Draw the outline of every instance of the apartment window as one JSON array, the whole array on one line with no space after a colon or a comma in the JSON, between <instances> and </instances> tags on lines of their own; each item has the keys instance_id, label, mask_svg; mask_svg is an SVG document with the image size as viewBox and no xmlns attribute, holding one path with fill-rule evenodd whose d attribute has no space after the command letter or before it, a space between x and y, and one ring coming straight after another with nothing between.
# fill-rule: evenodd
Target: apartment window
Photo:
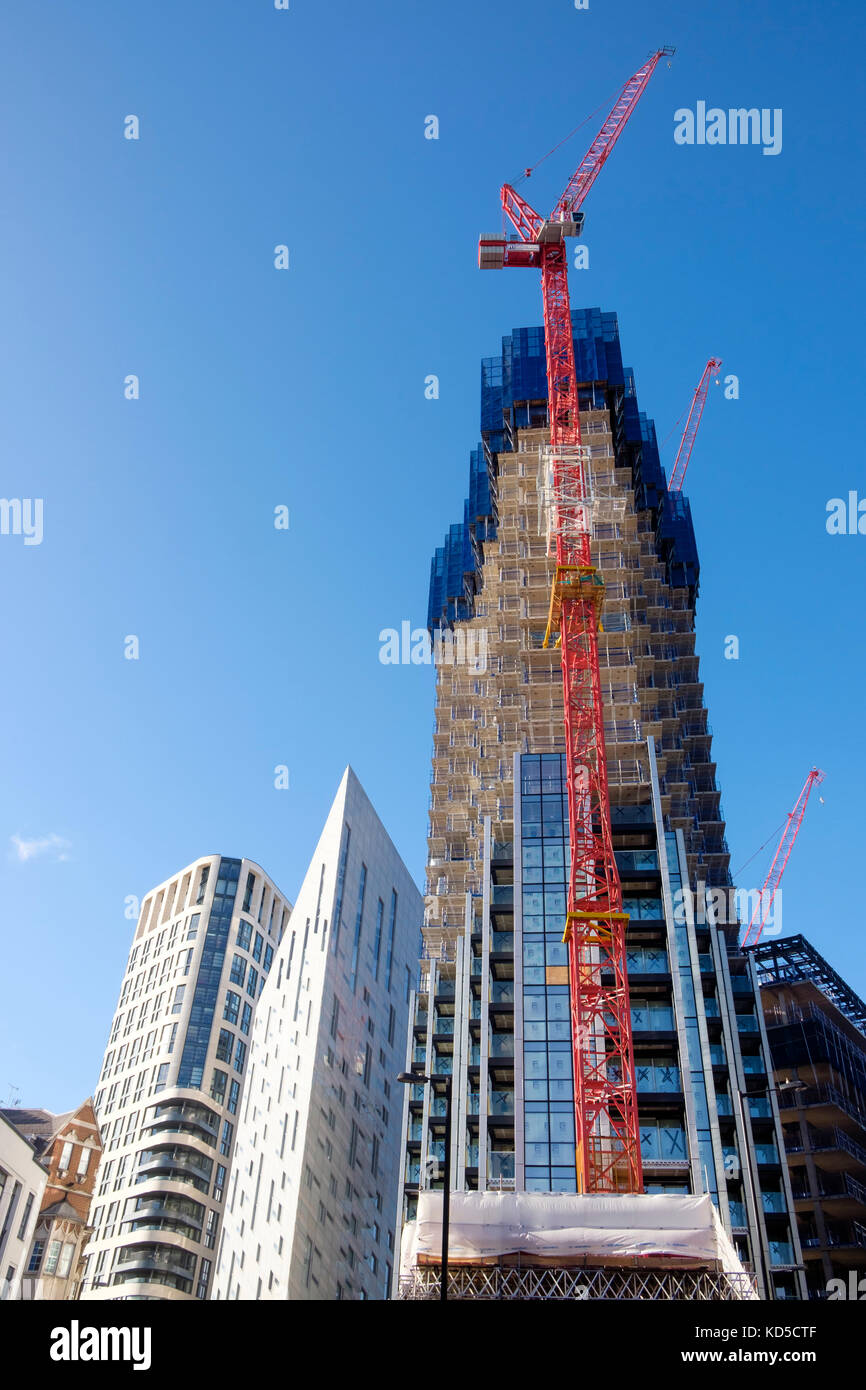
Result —
<instances>
[{"instance_id":1,"label":"apartment window","mask_svg":"<svg viewBox=\"0 0 866 1390\"><path fill-rule=\"evenodd\" d=\"M214 1183L213 1196L214 1200L218 1202L222 1202L226 1173L226 1167L223 1165L217 1165L216 1176Z\"/></svg>"},{"instance_id":2,"label":"apartment window","mask_svg":"<svg viewBox=\"0 0 866 1390\"><path fill-rule=\"evenodd\" d=\"M82 1145L79 1153L79 1157L76 1174L77 1180L82 1181L85 1177L88 1170L90 1158L90 1150ZM131 1078L127 1078L125 1085L129 1084Z\"/></svg>"},{"instance_id":3,"label":"apartment window","mask_svg":"<svg viewBox=\"0 0 866 1390\"><path fill-rule=\"evenodd\" d=\"M335 955L338 949L341 924L341 915L351 831L347 822L344 826L344 837L339 860L336 891L333 916L333 931L334 951Z\"/></svg>"},{"instance_id":4,"label":"apartment window","mask_svg":"<svg viewBox=\"0 0 866 1390\"><path fill-rule=\"evenodd\" d=\"M249 950L252 934L252 928L251 924L241 919L238 924L237 935L237 943L240 948L244 950Z\"/></svg>"},{"instance_id":5,"label":"apartment window","mask_svg":"<svg viewBox=\"0 0 866 1390\"><path fill-rule=\"evenodd\" d=\"M178 1025L176 1023L171 1026L171 1030L167 1050L171 1054L174 1049L176 1038Z\"/></svg>"},{"instance_id":6,"label":"apartment window","mask_svg":"<svg viewBox=\"0 0 866 1390\"><path fill-rule=\"evenodd\" d=\"M223 1105L225 1097L228 1075L226 1072L219 1069L214 1069L211 1082L210 1095L218 1104ZM227 1036L230 1040L232 1035L227 1033ZM232 1045L229 1041L229 1050Z\"/></svg>"},{"instance_id":7,"label":"apartment window","mask_svg":"<svg viewBox=\"0 0 866 1390\"><path fill-rule=\"evenodd\" d=\"M171 1011L175 1014L180 1012L183 1004L186 986L183 983L176 986L174 998Z\"/></svg>"},{"instance_id":8,"label":"apartment window","mask_svg":"<svg viewBox=\"0 0 866 1390\"><path fill-rule=\"evenodd\" d=\"M233 1133L233 1125L227 1118L223 1123L220 1144L220 1154L227 1157L230 1153Z\"/></svg>"},{"instance_id":9,"label":"apartment window","mask_svg":"<svg viewBox=\"0 0 866 1390\"><path fill-rule=\"evenodd\" d=\"M200 1267L196 1292L196 1297L201 1300L206 1299L211 1268L211 1261L202 1256Z\"/></svg>"},{"instance_id":10,"label":"apartment window","mask_svg":"<svg viewBox=\"0 0 866 1390\"><path fill-rule=\"evenodd\" d=\"M75 1242L67 1242L63 1244L57 1271L58 1276L62 1278L67 1278L69 1274L75 1249Z\"/></svg>"},{"instance_id":11,"label":"apartment window","mask_svg":"<svg viewBox=\"0 0 866 1390\"><path fill-rule=\"evenodd\" d=\"M257 932L255 938L252 954L253 958L257 963L261 962L263 947L263 936Z\"/></svg>"},{"instance_id":12,"label":"apartment window","mask_svg":"<svg viewBox=\"0 0 866 1390\"><path fill-rule=\"evenodd\" d=\"M372 1051L368 1042L365 1046L363 1077L364 1086L369 1087L372 1063Z\"/></svg>"},{"instance_id":13,"label":"apartment window","mask_svg":"<svg viewBox=\"0 0 866 1390\"><path fill-rule=\"evenodd\" d=\"M234 1040L234 1034L227 1029L220 1029L217 1046L216 1055L218 1059L230 1063L232 1056L232 1051Z\"/></svg>"},{"instance_id":14,"label":"apartment window","mask_svg":"<svg viewBox=\"0 0 866 1390\"><path fill-rule=\"evenodd\" d=\"M33 1274L39 1272L43 1257L46 1242L43 1240L35 1240L27 1268L27 1273Z\"/></svg>"},{"instance_id":15,"label":"apartment window","mask_svg":"<svg viewBox=\"0 0 866 1390\"><path fill-rule=\"evenodd\" d=\"M263 966L264 971L267 975L271 967L273 959L274 951L273 947L270 945L266 945L264 953Z\"/></svg>"},{"instance_id":16,"label":"apartment window","mask_svg":"<svg viewBox=\"0 0 866 1390\"><path fill-rule=\"evenodd\" d=\"M234 1061L233 1065L235 1070L242 1074L244 1069L247 1046L239 1037L236 1044Z\"/></svg>"},{"instance_id":17,"label":"apartment window","mask_svg":"<svg viewBox=\"0 0 866 1390\"><path fill-rule=\"evenodd\" d=\"M211 1209L207 1212L206 1224L204 1234L204 1244L206 1248L212 1249L215 1247L219 1218L218 1214L215 1210Z\"/></svg>"},{"instance_id":18,"label":"apartment window","mask_svg":"<svg viewBox=\"0 0 866 1390\"><path fill-rule=\"evenodd\" d=\"M392 979L393 953L397 908L397 892L392 889L389 919L385 966L386 970L386 987L390 992Z\"/></svg>"},{"instance_id":19,"label":"apartment window","mask_svg":"<svg viewBox=\"0 0 866 1390\"><path fill-rule=\"evenodd\" d=\"M246 962L242 956L234 953L230 974L230 982L243 987L246 970Z\"/></svg>"},{"instance_id":20,"label":"apartment window","mask_svg":"<svg viewBox=\"0 0 866 1390\"><path fill-rule=\"evenodd\" d=\"M30 1193L27 1198L18 1231L18 1239L22 1241L25 1239L28 1224L34 1201L34 1194Z\"/></svg>"},{"instance_id":21,"label":"apartment window","mask_svg":"<svg viewBox=\"0 0 866 1390\"><path fill-rule=\"evenodd\" d=\"M154 1091L158 1092L165 1088L169 1071L169 1063L166 1062L159 1065L155 1082Z\"/></svg>"},{"instance_id":22,"label":"apartment window","mask_svg":"<svg viewBox=\"0 0 866 1390\"><path fill-rule=\"evenodd\" d=\"M232 1078L229 1092L228 1109L231 1114L236 1114L239 1102L240 1082Z\"/></svg>"},{"instance_id":23,"label":"apartment window","mask_svg":"<svg viewBox=\"0 0 866 1390\"><path fill-rule=\"evenodd\" d=\"M196 905L200 905L203 903L209 875L210 865L205 865L201 870L196 899Z\"/></svg>"},{"instance_id":24,"label":"apartment window","mask_svg":"<svg viewBox=\"0 0 866 1390\"><path fill-rule=\"evenodd\" d=\"M340 1008L340 1003L338 998L335 993L332 1006L332 1012L329 1031L331 1038L336 1039L338 1035Z\"/></svg>"},{"instance_id":25,"label":"apartment window","mask_svg":"<svg viewBox=\"0 0 866 1390\"><path fill-rule=\"evenodd\" d=\"M379 976L381 941L384 910L384 904L382 899L378 899L373 950L374 964L374 979L378 981Z\"/></svg>"},{"instance_id":26,"label":"apartment window","mask_svg":"<svg viewBox=\"0 0 866 1390\"><path fill-rule=\"evenodd\" d=\"M353 943L350 974L350 983L354 994L356 986L359 950L361 935L366 886L367 870L366 864L362 863L361 868Z\"/></svg>"},{"instance_id":27,"label":"apartment window","mask_svg":"<svg viewBox=\"0 0 866 1390\"><path fill-rule=\"evenodd\" d=\"M249 1034L252 1016L252 1006L245 1002L243 1005L240 1028L244 1034Z\"/></svg>"},{"instance_id":28,"label":"apartment window","mask_svg":"<svg viewBox=\"0 0 866 1390\"><path fill-rule=\"evenodd\" d=\"M199 913L193 913L189 919L187 928L186 939L189 941L197 938L198 930L201 914Z\"/></svg>"},{"instance_id":29,"label":"apartment window","mask_svg":"<svg viewBox=\"0 0 866 1390\"><path fill-rule=\"evenodd\" d=\"M378 1137L374 1136L372 1140L371 1172L374 1177L378 1176L378 1170L380 1146Z\"/></svg>"},{"instance_id":30,"label":"apartment window","mask_svg":"<svg viewBox=\"0 0 866 1390\"><path fill-rule=\"evenodd\" d=\"M60 1170L66 1170L70 1169L73 1150L74 1145L72 1141L65 1141L61 1148L58 1166Z\"/></svg>"},{"instance_id":31,"label":"apartment window","mask_svg":"<svg viewBox=\"0 0 866 1390\"><path fill-rule=\"evenodd\" d=\"M47 1256L45 1261L44 1272L46 1276L55 1275L61 1254L62 1244L61 1240L52 1240L49 1245Z\"/></svg>"},{"instance_id":32,"label":"apartment window","mask_svg":"<svg viewBox=\"0 0 866 1390\"><path fill-rule=\"evenodd\" d=\"M258 981L258 972L250 965L247 983L247 994L255 1000L256 992L256 988Z\"/></svg>"},{"instance_id":33,"label":"apartment window","mask_svg":"<svg viewBox=\"0 0 866 1390\"><path fill-rule=\"evenodd\" d=\"M184 965L184 975L188 975L190 970L194 952L192 948L190 948L185 952Z\"/></svg>"},{"instance_id":34,"label":"apartment window","mask_svg":"<svg viewBox=\"0 0 866 1390\"><path fill-rule=\"evenodd\" d=\"M349 1148L348 1154L350 1167L354 1167L356 1161L358 1144L360 1133L357 1123L353 1120L351 1123L351 1130Z\"/></svg>"},{"instance_id":35,"label":"apartment window","mask_svg":"<svg viewBox=\"0 0 866 1390\"><path fill-rule=\"evenodd\" d=\"M240 996L235 992L231 990L227 990L226 994L223 1018L233 1025L237 1026L239 1021L241 1000Z\"/></svg>"},{"instance_id":36,"label":"apartment window","mask_svg":"<svg viewBox=\"0 0 866 1390\"><path fill-rule=\"evenodd\" d=\"M255 882L255 877L253 873L249 872L247 878L243 902L243 911L248 912L250 911Z\"/></svg>"}]
</instances>

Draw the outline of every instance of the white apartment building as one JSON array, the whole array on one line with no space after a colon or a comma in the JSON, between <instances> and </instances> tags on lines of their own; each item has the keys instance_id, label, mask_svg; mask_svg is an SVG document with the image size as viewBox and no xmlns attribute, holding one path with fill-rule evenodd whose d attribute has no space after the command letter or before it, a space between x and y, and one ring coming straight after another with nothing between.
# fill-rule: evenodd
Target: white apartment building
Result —
<instances>
[{"instance_id":1,"label":"white apartment building","mask_svg":"<svg viewBox=\"0 0 866 1390\"><path fill-rule=\"evenodd\" d=\"M81 1291L82 1299L191 1300L208 1298L249 1055L256 1009L291 914L291 904L256 863L213 855L201 858L153 890L143 902L99 1080L94 1106L104 1144L90 1216L93 1229Z\"/></svg>"},{"instance_id":2,"label":"white apartment building","mask_svg":"<svg viewBox=\"0 0 866 1390\"><path fill-rule=\"evenodd\" d=\"M15 1300L21 1298L21 1281L28 1259L32 1240L48 1175L46 1170L39 1162L35 1148L6 1116L0 1113L0 1300Z\"/></svg>"},{"instance_id":3,"label":"white apartment building","mask_svg":"<svg viewBox=\"0 0 866 1390\"><path fill-rule=\"evenodd\" d=\"M314 1300L387 1298L394 1261L394 1228L398 1197L403 1089L396 1079L404 1064L410 993L420 945L423 900L353 771L347 767L260 999L253 1030L253 1050L241 1114L212 1297L223 1299Z\"/></svg>"}]
</instances>

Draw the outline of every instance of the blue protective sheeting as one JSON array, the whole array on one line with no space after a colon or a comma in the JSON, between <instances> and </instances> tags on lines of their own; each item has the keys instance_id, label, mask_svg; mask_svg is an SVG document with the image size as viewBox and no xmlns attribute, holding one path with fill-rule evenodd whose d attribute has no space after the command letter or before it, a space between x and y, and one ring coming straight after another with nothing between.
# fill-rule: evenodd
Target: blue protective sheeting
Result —
<instances>
[{"instance_id":1,"label":"blue protective sheeting","mask_svg":"<svg viewBox=\"0 0 866 1390\"><path fill-rule=\"evenodd\" d=\"M495 493L491 485L498 453L510 451L514 430L546 425L547 378L543 327L517 328L502 340L501 356L481 359L481 431L483 443L470 453L469 495L464 504L464 520L451 527L444 545L436 550L432 561L427 626L432 629L472 616L482 560L482 542L496 537ZM639 410L632 370L623 366L616 313L591 308L572 311L576 369L582 409L609 408L614 426L614 446L617 468L631 468L636 509L651 512L655 525L659 557L665 564L668 584L698 592L699 565L689 503L681 494L668 494L653 421Z\"/></svg>"}]
</instances>

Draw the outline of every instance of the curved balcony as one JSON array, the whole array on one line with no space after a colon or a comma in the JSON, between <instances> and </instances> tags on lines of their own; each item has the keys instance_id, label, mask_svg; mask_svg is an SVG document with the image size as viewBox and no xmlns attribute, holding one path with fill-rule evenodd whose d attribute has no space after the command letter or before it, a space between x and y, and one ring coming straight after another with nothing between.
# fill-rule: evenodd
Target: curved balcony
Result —
<instances>
[{"instance_id":1,"label":"curved balcony","mask_svg":"<svg viewBox=\"0 0 866 1390\"><path fill-rule=\"evenodd\" d=\"M144 1132L147 1137L153 1139L168 1137L173 1134L186 1135L199 1142L215 1147L217 1140L217 1134L201 1126L189 1123L181 1118L159 1119L159 1121L149 1126Z\"/></svg>"},{"instance_id":2,"label":"curved balcony","mask_svg":"<svg viewBox=\"0 0 866 1390\"><path fill-rule=\"evenodd\" d=\"M218 1137L220 1118L214 1111L192 1101L172 1100L154 1106L147 1123L151 1125L166 1125L173 1121L201 1130L204 1134Z\"/></svg>"},{"instance_id":3,"label":"curved balcony","mask_svg":"<svg viewBox=\"0 0 866 1390\"><path fill-rule=\"evenodd\" d=\"M132 1209L125 1212L125 1220L129 1222L137 1222L155 1218L181 1222L199 1230L203 1227L206 1209L204 1205L191 1199L168 1193L160 1193L131 1200Z\"/></svg>"},{"instance_id":4,"label":"curved balcony","mask_svg":"<svg viewBox=\"0 0 866 1390\"><path fill-rule=\"evenodd\" d=\"M181 1148L168 1148L141 1151L135 1178L137 1184L156 1179L167 1179L190 1183L203 1193L208 1191L213 1168L213 1160L191 1149Z\"/></svg>"},{"instance_id":5,"label":"curved balcony","mask_svg":"<svg viewBox=\"0 0 866 1390\"><path fill-rule=\"evenodd\" d=\"M175 1236L194 1242L199 1242L202 1237L201 1228L192 1226L180 1218L166 1216L146 1215L124 1223L127 1234L134 1234L140 1232L152 1232Z\"/></svg>"},{"instance_id":6,"label":"curved balcony","mask_svg":"<svg viewBox=\"0 0 866 1390\"><path fill-rule=\"evenodd\" d=\"M129 1270L133 1268L146 1271L167 1271L183 1278L187 1277L191 1278L195 1268L197 1255L169 1245L144 1244L125 1246L119 1252L116 1264L117 1269Z\"/></svg>"},{"instance_id":7,"label":"curved balcony","mask_svg":"<svg viewBox=\"0 0 866 1390\"><path fill-rule=\"evenodd\" d=\"M113 1273L112 1284L117 1286L129 1283L154 1284L166 1286L185 1294L190 1294L192 1290L192 1279L161 1269L153 1270L133 1268L126 1270L118 1269Z\"/></svg>"}]
</instances>

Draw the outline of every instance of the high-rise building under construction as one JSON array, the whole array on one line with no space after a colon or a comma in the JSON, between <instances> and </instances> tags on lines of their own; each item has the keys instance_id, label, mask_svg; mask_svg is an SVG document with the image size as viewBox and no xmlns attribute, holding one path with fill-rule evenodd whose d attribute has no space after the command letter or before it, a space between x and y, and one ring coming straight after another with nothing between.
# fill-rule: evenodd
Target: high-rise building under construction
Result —
<instances>
[{"instance_id":1,"label":"high-rise building under construction","mask_svg":"<svg viewBox=\"0 0 866 1390\"><path fill-rule=\"evenodd\" d=\"M428 624L432 633L448 628L456 640L439 644L423 960L410 1021L407 1066L431 1081L406 1087L403 1219L413 1218L419 1190L442 1185L448 1083L452 1087L451 1187L458 1191L575 1192L575 1112L566 928L569 840L561 654L546 638L554 561L549 543L548 394L543 329L524 327L503 340L502 356L482 361L481 445L472 452L465 514L432 559ZM753 963L740 950L727 844L695 647L695 609L700 570L688 499L667 487L652 422L639 411L631 372L623 367L616 315L592 309L572 313L593 560L605 582L599 646L612 831L628 920L627 957L644 1190L649 1193L708 1193L763 1297L802 1297L802 1264ZM707 909L707 892L717 889L715 913Z\"/></svg>"}]
</instances>

